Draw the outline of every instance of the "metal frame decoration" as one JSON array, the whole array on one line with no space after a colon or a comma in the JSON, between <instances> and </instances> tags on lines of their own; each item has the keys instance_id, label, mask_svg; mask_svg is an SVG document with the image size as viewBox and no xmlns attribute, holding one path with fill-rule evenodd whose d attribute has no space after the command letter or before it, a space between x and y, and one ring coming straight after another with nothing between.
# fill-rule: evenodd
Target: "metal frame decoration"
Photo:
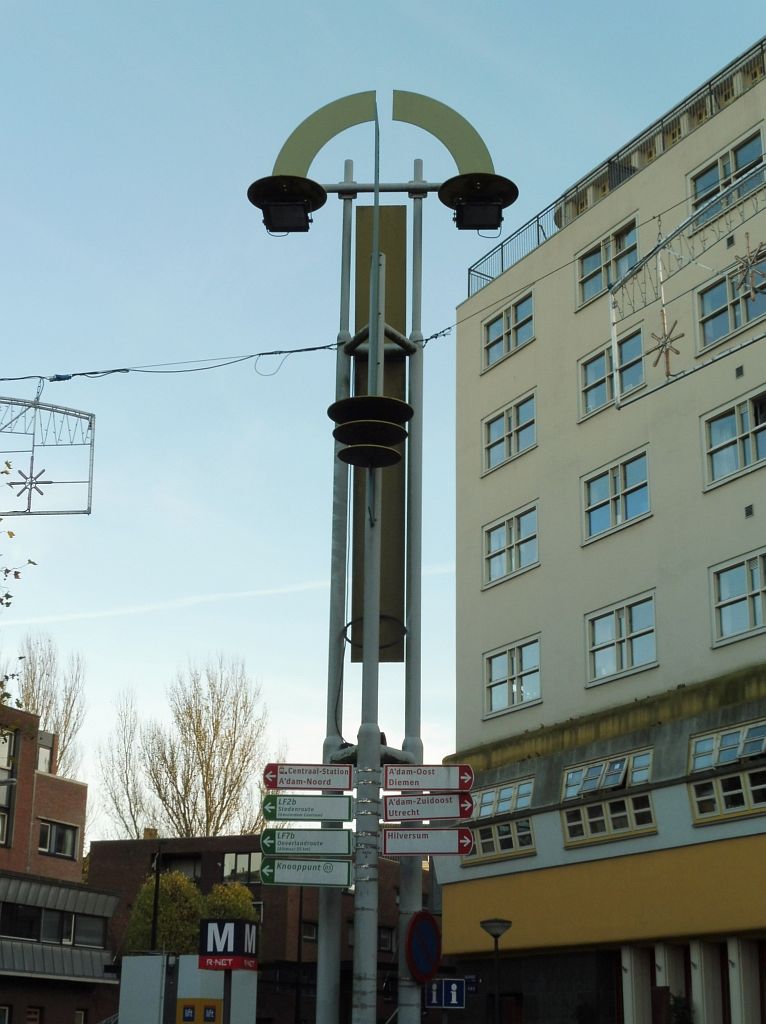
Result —
<instances>
[{"instance_id":1,"label":"metal frame decoration","mask_svg":"<svg viewBox=\"0 0 766 1024\"><path fill-rule=\"evenodd\" d=\"M61 406L44 404L31 400L0 397L0 460L4 460L9 473L0 501L0 516L78 514L91 513L95 420L93 414Z\"/></svg>"}]
</instances>

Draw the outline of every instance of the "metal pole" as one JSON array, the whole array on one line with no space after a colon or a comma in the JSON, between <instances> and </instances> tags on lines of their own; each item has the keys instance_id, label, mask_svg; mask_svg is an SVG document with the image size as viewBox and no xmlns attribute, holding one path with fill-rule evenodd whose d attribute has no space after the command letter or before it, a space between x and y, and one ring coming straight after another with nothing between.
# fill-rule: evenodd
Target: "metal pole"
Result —
<instances>
[{"instance_id":1,"label":"metal pole","mask_svg":"<svg viewBox=\"0 0 766 1024\"><path fill-rule=\"evenodd\" d=\"M354 951L353 1024L375 1024L377 995L378 857L380 802L380 729L378 719L381 525L381 469L367 469L364 544L362 710L357 747L357 776ZM378 287L372 289L373 301L378 298L378 310L371 309L369 363L371 393L377 393L382 383L382 366L377 365L383 349L383 321L380 298L384 293L384 257L379 254L372 273Z\"/></svg>"},{"instance_id":2,"label":"metal pole","mask_svg":"<svg viewBox=\"0 0 766 1024\"><path fill-rule=\"evenodd\" d=\"M299 888L298 913L297 946L296 971L296 983L294 1005L294 1024L300 1024L301 1020L302 986L303 938L302 934L303 918L304 890L302 884Z\"/></svg>"},{"instance_id":3,"label":"metal pole","mask_svg":"<svg viewBox=\"0 0 766 1024\"><path fill-rule=\"evenodd\" d=\"M154 886L151 927L150 944L152 953L157 951L157 940L159 909L161 865L161 852L162 848L161 843L158 843L155 856L154 873Z\"/></svg>"},{"instance_id":4,"label":"metal pole","mask_svg":"<svg viewBox=\"0 0 766 1024\"><path fill-rule=\"evenodd\" d=\"M336 442L334 451L330 594L326 736L323 748L323 763L329 763L342 742L345 601L346 595L346 545L348 529L349 479L348 467L336 457L341 444ZM342 893L335 889L321 888L319 892L316 1015L317 1024L338 1024L340 1017L340 956ZM335 400L349 398L351 357L343 350L350 338L350 299L353 195L344 194L341 258L340 309L336 371ZM353 182L353 161L346 160L344 170L344 181Z\"/></svg>"},{"instance_id":5,"label":"metal pole","mask_svg":"<svg viewBox=\"0 0 766 1024\"><path fill-rule=\"evenodd\" d=\"M357 780L354 947L353 1024L375 1024L377 1004L378 851L380 804L380 732L378 716L380 605L381 511L381 469L371 468L366 471L362 653L362 711L357 746ZM385 260L380 252L379 165L379 126L376 110L375 123L375 190L373 207L368 360L368 395L380 395L383 389Z\"/></svg>"},{"instance_id":6,"label":"metal pole","mask_svg":"<svg viewBox=\"0 0 766 1024\"><path fill-rule=\"evenodd\" d=\"M422 283L422 212L423 192L412 194L413 202L412 285L412 316L410 340L417 348L408 361L408 399L415 412L408 428L407 460L406 654L405 663L405 736L402 749L412 754L414 763L423 763L423 747L421 735L421 634L422 512L423 384ZM421 987L411 976L407 965L405 943L408 926L413 914L422 909L422 871L420 858L406 857L400 860L399 962L398 1024L421 1024ZM419 159L414 162L413 182L422 182L423 164Z\"/></svg>"},{"instance_id":7,"label":"metal pole","mask_svg":"<svg viewBox=\"0 0 766 1024\"><path fill-rule=\"evenodd\" d=\"M494 944L495 978L495 1008L495 1012L494 1016L495 1020L495 1024L501 1024L500 1003L500 984L499 961L499 936L493 936Z\"/></svg>"}]
</instances>

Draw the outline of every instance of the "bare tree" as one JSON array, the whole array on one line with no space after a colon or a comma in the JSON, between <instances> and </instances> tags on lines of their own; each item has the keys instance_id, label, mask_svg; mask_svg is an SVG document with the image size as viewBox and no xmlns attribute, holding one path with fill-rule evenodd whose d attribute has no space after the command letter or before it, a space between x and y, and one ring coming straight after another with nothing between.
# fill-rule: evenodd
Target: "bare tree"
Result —
<instances>
[{"instance_id":1,"label":"bare tree","mask_svg":"<svg viewBox=\"0 0 766 1024\"><path fill-rule=\"evenodd\" d=\"M108 742L99 747L98 755L101 777L101 795L108 816L115 824L121 838L143 838L143 828L152 822L153 816L148 804L148 797L140 767L140 725L133 692L127 691L119 695L116 710L116 726Z\"/></svg>"},{"instance_id":2,"label":"bare tree","mask_svg":"<svg viewBox=\"0 0 766 1024\"><path fill-rule=\"evenodd\" d=\"M180 672L168 691L170 724L152 722L140 727L134 704L122 703L118 708L118 721L115 734L100 754L107 813L122 835L141 836L145 825L157 827L162 834L185 837L256 831L261 827L259 781L267 755L267 711L261 700L260 686L249 678L242 660L219 657L202 667L190 664L185 672Z\"/></svg>"},{"instance_id":3,"label":"bare tree","mask_svg":"<svg viewBox=\"0 0 766 1024\"><path fill-rule=\"evenodd\" d=\"M79 768L80 754L76 739L85 720L85 665L81 653L72 654L62 671L59 664L58 650L52 638L46 634L26 634L22 640L19 655L21 667L18 674L17 687L17 700L21 708L40 716L40 729L58 735L58 775L74 778Z\"/></svg>"}]
</instances>

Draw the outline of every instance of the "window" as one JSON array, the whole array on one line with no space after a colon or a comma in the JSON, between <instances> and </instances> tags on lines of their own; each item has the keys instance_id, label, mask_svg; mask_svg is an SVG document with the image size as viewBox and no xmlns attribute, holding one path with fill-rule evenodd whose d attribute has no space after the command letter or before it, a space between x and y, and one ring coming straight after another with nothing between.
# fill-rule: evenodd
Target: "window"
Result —
<instances>
[{"instance_id":1,"label":"window","mask_svg":"<svg viewBox=\"0 0 766 1024\"><path fill-rule=\"evenodd\" d=\"M485 657L486 714L491 714L511 709L523 704L540 699L540 642L539 638L522 641Z\"/></svg>"},{"instance_id":2,"label":"window","mask_svg":"<svg viewBox=\"0 0 766 1024\"><path fill-rule=\"evenodd\" d=\"M474 846L469 859L503 855L535 854L534 837L530 818L520 818L492 824L486 824L472 829L474 838Z\"/></svg>"},{"instance_id":3,"label":"window","mask_svg":"<svg viewBox=\"0 0 766 1024\"><path fill-rule=\"evenodd\" d=\"M647 452L643 452L611 466L584 480L585 519L586 537L591 538L625 525L649 513L649 502Z\"/></svg>"},{"instance_id":4,"label":"window","mask_svg":"<svg viewBox=\"0 0 766 1024\"><path fill-rule=\"evenodd\" d=\"M484 471L490 471L534 446L536 442L536 420L535 397L533 393L513 403L503 410L484 421Z\"/></svg>"},{"instance_id":5,"label":"window","mask_svg":"<svg viewBox=\"0 0 766 1024\"><path fill-rule=\"evenodd\" d=\"M382 952L393 952L395 948L395 930L390 927L378 926L378 950Z\"/></svg>"},{"instance_id":6,"label":"window","mask_svg":"<svg viewBox=\"0 0 766 1024\"><path fill-rule=\"evenodd\" d=\"M75 945L99 948L105 948L105 942L106 922L104 918L88 915L77 914L75 918L74 939Z\"/></svg>"},{"instance_id":7,"label":"window","mask_svg":"<svg viewBox=\"0 0 766 1024\"><path fill-rule=\"evenodd\" d=\"M0 730L0 769L10 769L12 765L12 761L15 745L15 734L11 731L4 731Z\"/></svg>"},{"instance_id":8,"label":"window","mask_svg":"<svg viewBox=\"0 0 766 1024\"><path fill-rule=\"evenodd\" d=\"M243 853L228 853L224 854L223 873L223 882L237 881L245 883L258 883L260 880L261 852L245 852Z\"/></svg>"},{"instance_id":9,"label":"window","mask_svg":"<svg viewBox=\"0 0 766 1024\"><path fill-rule=\"evenodd\" d=\"M579 301L581 305L603 292L624 275L637 261L637 234L635 221L631 221L582 255L578 261L578 275Z\"/></svg>"},{"instance_id":10,"label":"window","mask_svg":"<svg viewBox=\"0 0 766 1024\"><path fill-rule=\"evenodd\" d=\"M75 859L77 855L77 827L59 823L42 821L40 827L38 847L39 851L48 854Z\"/></svg>"},{"instance_id":11,"label":"window","mask_svg":"<svg viewBox=\"0 0 766 1024\"><path fill-rule=\"evenodd\" d=\"M637 752L575 766L565 770L563 782L563 799L567 800L582 796L592 792L641 785L651 780L652 750L643 750Z\"/></svg>"},{"instance_id":12,"label":"window","mask_svg":"<svg viewBox=\"0 0 766 1024\"><path fill-rule=\"evenodd\" d=\"M0 905L0 935L13 938L39 941L40 936L42 912L41 908L29 905L5 902Z\"/></svg>"},{"instance_id":13,"label":"window","mask_svg":"<svg viewBox=\"0 0 766 1024\"><path fill-rule=\"evenodd\" d=\"M531 803L533 788L533 779L526 779L518 782L508 783L495 787L473 792L474 805L473 818L479 818L492 817L509 813L529 807Z\"/></svg>"},{"instance_id":14,"label":"window","mask_svg":"<svg viewBox=\"0 0 766 1024\"><path fill-rule=\"evenodd\" d=\"M499 581L538 564L537 510L534 506L512 514L506 518L484 529L484 585Z\"/></svg>"},{"instance_id":15,"label":"window","mask_svg":"<svg viewBox=\"0 0 766 1024\"><path fill-rule=\"evenodd\" d=\"M691 744L690 766L692 772L710 769L742 760L743 758L759 757L766 754L766 719L738 726L710 734L693 738Z\"/></svg>"},{"instance_id":16,"label":"window","mask_svg":"<svg viewBox=\"0 0 766 1024\"><path fill-rule=\"evenodd\" d=\"M8 829L12 796L13 786L11 782L11 773L10 769L4 768L0 768L0 845L6 844L9 840L9 831Z\"/></svg>"},{"instance_id":17,"label":"window","mask_svg":"<svg viewBox=\"0 0 766 1024\"><path fill-rule=\"evenodd\" d=\"M0 1006L0 1024L10 1024L10 1007L6 1005L7 1006Z\"/></svg>"},{"instance_id":18,"label":"window","mask_svg":"<svg viewBox=\"0 0 766 1024\"><path fill-rule=\"evenodd\" d=\"M747 176L763 163L763 151L760 134L758 131L746 140L727 150L715 160L692 178L692 205L694 210L701 210L694 225L701 227L743 198L765 180L762 171ZM739 180L746 177L748 179L716 201L719 195Z\"/></svg>"},{"instance_id":19,"label":"window","mask_svg":"<svg viewBox=\"0 0 766 1024\"><path fill-rule=\"evenodd\" d=\"M705 433L708 481L714 482L741 472L756 464L766 461L766 391L740 402L707 419L705 423Z\"/></svg>"},{"instance_id":20,"label":"window","mask_svg":"<svg viewBox=\"0 0 766 1024\"><path fill-rule=\"evenodd\" d=\"M303 920L301 924L301 937L303 941L316 943L318 931L316 922L307 921Z\"/></svg>"},{"instance_id":21,"label":"window","mask_svg":"<svg viewBox=\"0 0 766 1024\"><path fill-rule=\"evenodd\" d=\"M766 315L766 258L755 265L754 279L751 283L749 273L744 279L740 270L718 279L698 293L698 315L702 348L707 349L743 326Z\"/></svg>"},{"instance_id":22,"label":"window","mask_svg":"<svg viewBox=\"0 0 766 1024\"><path fill-rule=\"evenodd\" d=\"M70 912L48 909L44 909L42 918L41 941L49 943L72 945L74 932L74 915Z\"/></svg>"},{"instance_id":23,"label":"window","mask_svg":"<svg viewBox=\"0 0 766 1024\"><path fill-rule=\"evenodd\" d=\"M588 641L588 679L592 682L598 682L654 664L656 659L654 597L649 595L591 614L587 619Z\"/></svg>"},{"instance_id":24,"label":"window","mask_svg":"<svg viewBox=\"0 0 766 1024\"><path fill-rule=\"evenodd\" d=\"M166 854L162 856L162 871L167 872L177 872L192 880L198 880L201 876L201 858L198 856L190 855L186 856L182 855Z\"/></svg>"},{"instance_id":25,"label":"window","mask_svg":"<svg viewBox=\"0 0 766 1024\"><path fill-rule=\"evenodd\" d=\"M764 631L764 613L766 609L766 549L752 553L732 562L712 570L714 603L714 641L724 641L733 638L742 638Z\"/></svg>"},{"instance_id":26,"label":"window","mask_svg":"<svg viewBox=\"0 0 766 1024\"><path fill-rule=\"evenodd\" d=\"M570 845L609 839L622 838L625 834L655 831L651 800L648 793L629 795L621 793L619 797L606 794L608 798L596 803L566 808L561 812L566 840ZM563 778L563 799L567 801L607 791L623 790L648 783L651 777L652 750L641 750L601 760L573 766L565 770Z\"/></svg>"},{"instance_id":27,"label":"window","mask_svg":"<svg viewBox=\"0 0 766 1024\"><path fill-rule=\"evenodd\" d=\"M758 768L751 770L725 775L691 783L690 787L694 819L697 824L712 818L731 816L747 816L766 812L766 768Z\"/></svg>"},{"instance_id":28,"label":"window","mask_svg":"<svg viewBox=\"0 0 766 1024\"><path fill-rule=\"evenodd\" d=\"M612 348L610 343L596 354L582 361L580 367L581 413L586 416L610 405L614 400L614 376ZM637 330L617 343L618 365L618 383L621 396L644 384L644 368L641 330Z\"/></svg>"},{"instance_id":29,"label":"window","mask_svg":"<svg viewBox=\"0 0 766 1024\"><path fill-rule=\"evenodd\" d=\"M532 294L530 293L517 301L484 326L484 367L487 368L493 365L503 357L513 352L534 339L533 302Z\"/></svg>"},{"instance_id":30,"label":"window","mask_svg":"<svg viewBox=\"0 0 766 1024\"><path fill-rule=\"evenodd\" d=\"M510 819L509 815L531 806L534 779L527 778L474 792L474 808L473 817L482 823L472 827L474 842L473 850L467 855L468 859L505 855L504 856L535 853L534 836L530 817ZM504 818L508 820L492 821L487 819Z\"/></svg>"},{"instance_id":31,"label":"window","mask_svg":"<svg viewBox=\"0 0 766 1024\"><path fill-rule=\"evenodd\" d=\"M643 834L656 831L649 793L615 799L580 807L566 809L563 813L566 840L568 845L604 840L623 838L626 834Z\"/></svg>"}]
</instances>

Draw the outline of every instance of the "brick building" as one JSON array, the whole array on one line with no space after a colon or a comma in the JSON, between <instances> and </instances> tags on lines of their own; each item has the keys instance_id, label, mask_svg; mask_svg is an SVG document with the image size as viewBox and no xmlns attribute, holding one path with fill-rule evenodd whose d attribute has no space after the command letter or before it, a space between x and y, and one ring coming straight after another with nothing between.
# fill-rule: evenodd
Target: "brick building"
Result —
<instances>
[{"instance_id":1,"label":"brick building","mask_svg":"<svg viewBox=\"0 0 766 1024\"><path fill-rule=\"evenodd\" d=\"M23 1021L27 1024L84 1024L102 1019L116 1008L116 978L105 971L114 959L106 944L107 922L118 900L112 894L84 886L82 879L87 788L84 784L56 776L57 737L39 729L39 716L2 705L0 709L0 1024Z\"/></svg>"},{"instance_id":2,"label":"brick building","mask_svg":"<svg viewBox=\"0 0 766 1024\"><path fill-rule=\"evenodd\" d=\"M154 868L156 855L161 855L161 870L180 870L196 881L204 894L218 882L241 881L250 887L259 919L258 940L259 973L257 1024L291 1024L298 1020L313 1021L315 1014L318 907L317 887L275 886L260 883L260 838L254 835L183 839L98 841L90 846L89 883L122 893L110 925L109 944L120 953L135 894ZM378 936L379 1018L388 1018L396 1007L398 896L399 864L392 859L380 859L380 902ZM341 949L341 1021L350 1021L353 960L353 894L349 891L343 895ZM423 871L424 907L430 903L430 874Z\"/></svg>"}]
</instances>

